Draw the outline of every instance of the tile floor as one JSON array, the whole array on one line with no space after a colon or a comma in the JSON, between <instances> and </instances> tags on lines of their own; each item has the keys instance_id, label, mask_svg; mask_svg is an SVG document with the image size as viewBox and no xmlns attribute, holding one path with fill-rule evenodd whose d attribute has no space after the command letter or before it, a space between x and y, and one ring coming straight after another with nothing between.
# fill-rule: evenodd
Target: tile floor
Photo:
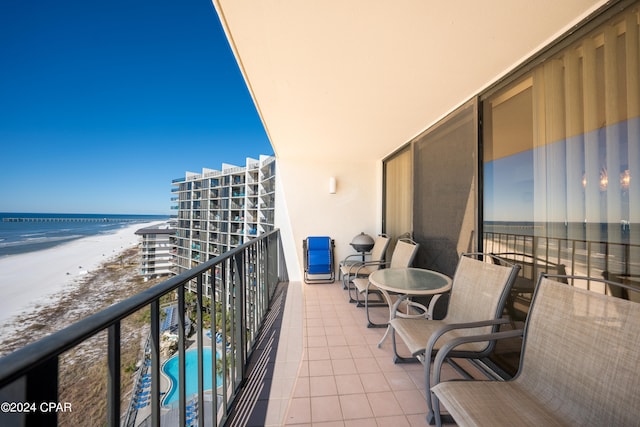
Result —
<instances>
[{"instance_id":1,"label":"tile floor","mask_svg":"<svg viewBox=\"0 0 640 427\"><path fill-rule=\"evenodd\" d=\"M392 359L391 340L387 339L379 349L378 344L386 329L367 328L364 309L349 303L347 293L337 281L332 284L306 284L298 282L290 282L284 313L275 374L268 405L267 425L296 426L426 426L426 413L424 371L421 364L394 364ZM373 311L374 321L381 321L388 317L388 307L375 307ZM451 368L444 377L458 376ZM404 348L399 345L401 354L408 354Z\"/></svg>"}]
</instances>

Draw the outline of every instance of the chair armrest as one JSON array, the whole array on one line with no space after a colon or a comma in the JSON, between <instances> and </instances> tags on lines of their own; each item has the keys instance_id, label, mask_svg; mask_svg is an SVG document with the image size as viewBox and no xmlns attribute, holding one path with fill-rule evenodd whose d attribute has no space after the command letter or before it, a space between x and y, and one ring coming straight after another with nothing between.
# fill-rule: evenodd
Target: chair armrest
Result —
<instances>
[{"instance_id":1,"label":"chair armrest","mask_svg":"<svg viewBox=\"0 0 640 427\"><path fill-rule=\"evenodd\" d=\"M353 274L358 275L361 268L368 266L379 265L384 265L387 263L380 261L367 261L363 263L359 263L358 265L354 265L350 267L349 274L352 274L353 269L356 268L355 273Z\"/></svg>"},{"instance_id":2,"label":"chair armrest","mask_svg":"<svg viewBox=\"0 0 640 427\"><path fill-rule=\"evenodd\" d=\"M499 318L501 319L492 319L481 321L445 325L433 332L428 341L425 348L425 360L429 360L433 351L435 344L440 337L451 330L460 329L476 328L495 325L506 324L510 323L509 319ZM478 342L483 340L474 341L469 342Z\"/></svg>"},{"instance_id":3,"label":"chair armrest","mask_svg":"<svg viewBox=\"0 0 640 427\"><path fill-rule=\"evenodd\" d=\"M463 344L471 342L476 342L489 341L512 338L521 337L523 334L523 329L516 329L518 330L503 331L495 333L485 334L456 338L449 341L437 352L433 365L433 386L437 385L440 381L441 368L449 353L456 347Z\"/></svg>"},{"instance_id":4,"label":"chair armrest","mask_svg":"<svg viewBox=\"0 0 640 427\"><path fill-rule=\"evenodd\" d=\"M362 253L358 253L356 254L351 254L345 257L341 262L341 264L347 262L349 259L354 258L359 258L357 262L359 263L363 262L361 260L363 254ZM363 255L368 255L368 253L366 253Z\"/></svg>"}]
</instances>

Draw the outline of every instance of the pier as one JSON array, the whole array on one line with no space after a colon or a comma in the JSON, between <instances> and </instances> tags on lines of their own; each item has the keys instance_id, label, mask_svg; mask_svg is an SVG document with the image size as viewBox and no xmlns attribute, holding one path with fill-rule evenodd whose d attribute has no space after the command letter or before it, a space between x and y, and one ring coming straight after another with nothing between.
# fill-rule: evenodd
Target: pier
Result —
<instances>
[{"instance_id":1,"label":"pier","mask_svg":"<svg viewBox=\"0 0 640 427\"><path fill-rule=\"evenodd\" d=\"M140 220L131 218L117 218L95 217L7 217L2 219L3 222L100 222L104 223L125 222L136 222Z\"/></svg>"}]
</instances>

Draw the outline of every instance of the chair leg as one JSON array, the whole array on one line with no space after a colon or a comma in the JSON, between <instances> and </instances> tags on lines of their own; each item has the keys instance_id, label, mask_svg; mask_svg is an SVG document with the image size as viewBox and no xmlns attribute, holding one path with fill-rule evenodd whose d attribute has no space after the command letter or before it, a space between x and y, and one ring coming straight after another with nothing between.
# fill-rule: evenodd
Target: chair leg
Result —
<instances>
[{"instance_id":1,"label":"chair leg","mask_svg":"<svg viewBox=\"0 0 640 427\"><path fill-rule=\"evenodd\" d=\"M384 306L388 305L380 295L382 295L378 292L375 291L371 292L362 292L367 295L373 293L374 293L380 297L379 301L377 301L373 303L369 302L368 305L369 307L378 306ZM365 299L360 300L358 293L356 293L356 299L357 307L365 307Z\"/></svg>"},{"instance_id":2,"label":"chair leg","mask_svg":"<svg viewBox=\"0 0 640 427\"><path fill-rule=\"evenodd\" d=\"M434 423L434 412L433 405L434 403L439 406L437 400L437 399L434 395L432 398L432 394L430 390L431 374L430 370L431 362L431 357L427 358L427 356L425 353L425 359L424 370L425 374L426 397L428 413L427 414L427 421L430 425ZM441 422L439 410L437 410L437 414L435 417L435 421L438 426Z\"/></svg>"},{"instance_id":3,"label":"chair leg","mask_svg":"<svg viewBox=\"0 0 640 427\"><path fill-rule=\"evenodd\" d=\"M357 290L355 286L351 280L351 276L348 276L347 281L347 286L349 297L349 302L352 303L356 303L358 302L357 295ZM356 292L355 293L356 298L354 299L352 295L352 291Z\"/></svg>"},{"instance_id":4,"label":"chair leg","mask_svg":"<svg viewBox=\"0 0 640 427\"><path fill-rule=\"evenodd\" d=\"M433 394L433 402L435 406L435 411L430 408L427 417L427 423L431 425L435 424L438 427L442 427L442 421L439 406L439 402L437 397ZM428 390L426 394L430 395L433 393Z\"/></svg>"},{"instance_id":5,"label":"chair leg","mask_svg":"<svg viewBox=\"0 0 640 427\"><path fill-rule=\"evenodd\" d=\"M400 356L397 350L396 337L395 333L395 329L391 328L392 347L393 353L393 360L395 364L406 363L420 363L419 359L415 357L408 357Z\"/></svg>"},{"instance_id":6,"label":"chair leg","mask_svg":"<svg viewBox=\"0 0 640 427\"><path fill-rule=\"evenodd\" d=\"M370 291L369 293L368 288L365 292L364 299L364 304L366 313L367 321L367 327L370 328L380 328L387 327L389 323L375 323L371 321L369 313L369 297Z\"/></svg>"}]
</instances>

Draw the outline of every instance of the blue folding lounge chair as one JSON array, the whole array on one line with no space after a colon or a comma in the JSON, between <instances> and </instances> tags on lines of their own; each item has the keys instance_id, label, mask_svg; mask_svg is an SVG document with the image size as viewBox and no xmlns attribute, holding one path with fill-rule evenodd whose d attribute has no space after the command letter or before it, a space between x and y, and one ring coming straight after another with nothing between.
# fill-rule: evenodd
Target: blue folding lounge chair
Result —
<instances>
[{"instance_id":1,"label":"blue folding lounge chair","mask_svg":"<svg viewBox=\"0 0 640 427\"><path fill-rule=\"evenodd\" d=\"M335 279L333 252L334 252L334 242L330 237L324 236L311 236L306 238L303 243L304 255L304 279L305 283L333 283Z\"/></svg>"}]
</instances>

